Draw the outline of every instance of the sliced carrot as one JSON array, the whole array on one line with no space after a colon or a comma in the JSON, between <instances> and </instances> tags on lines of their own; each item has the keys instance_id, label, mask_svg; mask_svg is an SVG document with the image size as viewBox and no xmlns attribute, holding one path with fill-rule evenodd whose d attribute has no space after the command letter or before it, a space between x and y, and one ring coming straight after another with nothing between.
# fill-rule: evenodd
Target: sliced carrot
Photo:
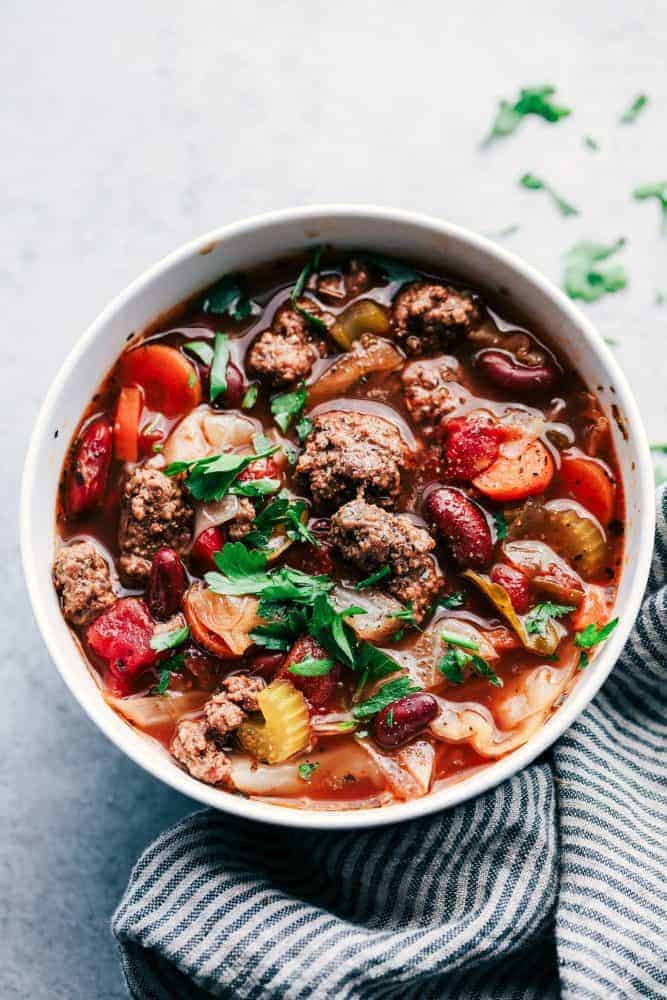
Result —
<instances>
[{"instance_id":1,"label":"sliced carrot","mask_svg":"<svg viewBox=\"0 0 667 1000\"><path fill-rule=\"evenodd\" d=\"M120 359L120 376L122 384L126 386L139 386L143 389L147 408L160 412L169 417L176 417L187 413L200 403L202 398L202 389L198 373L193 364L175 348L160 344L149 344L127 351Z\"/></svg>"},{"instance_id":2,"label":"sliced carrot","mask_svg":"<svg viewBox=\"0 0 667 1000\"><path fill-rule=\"evenodd\" d=\"M563 455L560 473L560 478L569 495L586 508L605 526L610 522L614 514L616 489L614 480L610 472L599 462L590 458Z\"/></svg>"},{"instance_id":3,"label":"sliced carrot","mask_svg":"<svg viewBox=\"0 0 667 1000\"><path fill-rule=\"evenodd\" d=\"M601 586L591 584L586 586L584 599L579 608L571 616L572 627L577 631L581 631L590 624L601 625L606 622L609 615L609 608L606 589Z\"/></svg>"},{"instance_id":4,"label":"sliced carrot","mask_svg":"<svg viewBox=\"0 0 667 1000\"><path fill-rule=\"evenodd\" d=\"M138 457L138 428L142 407L142 397L140 389L136 387L125 387L120 391L115 414L113 431L114 449L114 455L119 461L136 462Z\"/></svg>"},{"instance_id":5,"label":"sliced carrot","mask_svg":"<svg viewBox=\"0 0 667 1000\"><path fill-rule=\"evenodd\" d=\"M533 440L521 454L513 457L500 456L489 468L472 480L474 486L485 495L496 502L505 502L518 500L541 493L547 488L554 474L554 463L548 450L539 440Z\"/></svg>"}]
</instances>

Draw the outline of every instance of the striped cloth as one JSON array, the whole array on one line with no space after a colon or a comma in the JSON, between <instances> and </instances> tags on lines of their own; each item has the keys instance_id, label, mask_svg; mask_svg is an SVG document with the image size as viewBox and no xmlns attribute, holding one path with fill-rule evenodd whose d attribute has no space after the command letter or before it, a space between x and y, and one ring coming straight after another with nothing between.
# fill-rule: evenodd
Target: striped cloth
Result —
<instances>
[{"instance_id":1,"label":"striped cloth","mask_svg":"<svg viewBox=\"0 0 667 1000\"><path fill-rule=\"evenodd\" d=\"M594 702L551 753L485 796L427 820L358 833L299 832L238 821L213 811L198 812L161 836L139 859L112 923L131 996L143 1000L195 1000L202 997L367 1000L378 998L489 1000L667 997L666 907L667 817L667 684L667 492L659 498L657 548L644 607L619 664Z\"/></svg>"}]
</instances>

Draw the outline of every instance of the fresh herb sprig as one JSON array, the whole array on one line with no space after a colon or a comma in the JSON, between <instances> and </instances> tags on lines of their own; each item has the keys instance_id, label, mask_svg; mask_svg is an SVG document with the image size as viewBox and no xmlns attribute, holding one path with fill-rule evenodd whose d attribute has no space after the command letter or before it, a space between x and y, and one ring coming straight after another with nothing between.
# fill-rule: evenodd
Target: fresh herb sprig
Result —
<instances>
[{"instance_id":1,"label":"fresh herb sprig","mask_svg":"<svg viewBox=\"0 0 667 1000\"><path fill-rule=\"evenodd\" d=\"M559 605L551 602L544 602L537 605L530 610L524 619L525 628L528 634L542 636L546 635L547 628L548 624L551 620L559 618L571 613L575 610L574 606Z\"/></svg>"},{"instance_id":2,"label":"fresh herb sprig","mask_svg":"<svg viewBox=\"0 0 667 1000\"><path fill-rule=\"evenodd\" d=\"M169 687L172 673L181 673L185 665L185 657L183 653L175 653L160 664L160 671L157 684L150 690L150 695L161 695L165 694Z\"/></svg>"},{"instance_id":3,"label":"fresh herb sprig","mask_svg":"<svg viewBox=\"0 0 667 1000\"><path fill-rule=\"evenodd\" d=\"M240 455L233 453L226 453L192 461L179 461L171 463L165 470L165 474L170 477L186 473L185 486L195 499L201 502L218 502L226 495L237 478L250 464L273 454L280 449L280 445L272 445L252 455Z\"/></svg>"},{"instance_id":4,"label":"fresh herb sprig","mask_svg":"<svg viewBox=\"0 0 667 1000\"><path fill-rule=\"evenodd\" d=\"M230 338L227 334L221 333L216 333L215 338L213 355L210 372L210 400L212 404L216 399L227 391L227 369L230 358Z\"/></svg>"},{"instance_id":5,"label":"fresh herb sprig","mask_svg":"<svg viewBox=\"0 0 667 1000\"><path fill-rule=\"evenodd\" d=\"M314 247L311 256L309 260L300 273L292 290L290 298L294 309L308 321L312 325L323 331L327 331L327 325L321 318L299 304L299 300L305 289L308 281L312 274L317 273L319 269L319 265L322 252L322 247L319 245Z\"/></svg>"},{"instance_id":6,"label":"fresh herb sprig","mask_svg":"<svg viewBox=\"0 0 667 1000\"><path fill-rule=\"evenodd\" d=\"M461 684L464 679L464 668L469 667L480 676L488 679L489 683L496 687L503 687L503 682L486 660L479 655L479 644L473 640L459 634L443 630L442 636L443 640L449 647L436 667L448 680L456 684Z\"/></svg>"},{"instance_id":7,"label":"fresh herb sprig","mask_svg":"<svg viewBox=\"0 0 667 1000\"><path fill-rule=\"evenodd\" d=\"M150 644L151 649L157 652L162 652L177 647L186 641L190 634L189 627L185 624L183 627L169 632L158 632L151 637Z\"/></svg>"},{"instance_id":8,"label":"fresh herb sprig","mask_svg":"<svg viewBox=\"0 0 667 1000\"><path fill-rule=\"evenodd\" d=\"M236 273L224 276L204 293L201 300L201 309L206 313L213 315L229 314L233 320L242 321L259 310L256 304L243 292L239 277Z\"/></svg>"},{"instance_id":9,"label":"fresh herb sprig","mask_svg":"<svg viewBox=\"0 0 667 1000\"><path fill-rule=\"evenodd\" d=\"M618 617L601 626L591 623L575 635L574 642L575 646L582 649L578 665L578 669L584 669L589 663L588 650L606 640L614 630L618 624Z\"/></svg>"},{"instance_id":10,"label":"fresh herb sprig","mask_svg":"<svg viewBox=\"0 0 667 1000\"><path fill-rule=\"evenodd\" d=\"M403 284L412 282L418 280L420 276L417 272L402 261L379 254L373 253L364 253L361 258L365 262L370 264L379 270L389 282Z\"/></svg>"},{"instance_id":11,"label":"fresh herb sprig","mask_svg":"<svg viewBox=\"0 0 667 1000\"><path fill-rule=\"evenodd\" d=\"M386 565L355 584L355 590L360 591L367 589L373 586L391 575L391 568Z\"/></svg>"},{"instance_id":12,"label":"fresh herb sprig","mask_svg":"<svg viewBox=\"0 0 667 1000\"><path fill-rule=\"evenodd\" d=\"M283 433L286 433L293 421L300 416L307 401L307 389L304 382L300 386L296 391L279 395L273 398L270 405L271 412L277 425Z\"/></svg>"},{"instance_id":13,"label":"fresh herb sprig","mask_svg":"<svg viewBox=\"0 0 667 1000\"><path fill-rule=\"evenodd\" d=\"M331 659L323 659L307 658L292 664L288 668L288 672L297 676L310 677L324 676L330 673L334 667L334 661Z\"/></svg>"},{"instance_id":14,"label":"fresh herb sprig","mask_svg":"<svg viewBox=\"0 0 667 1000\"><path fill-rule=\"evenodd\" d=\"M307 506L305 500L293 500L286 496L280 496L271 501L254 519L251 531L245 536L245 543L257 548L264 548L268 545L271 535L276 527L284 524L288 538L320 547L318 540L308 527L306 518Z\"/></svg>"},{"instance_id":15,"label":"fresh herb sprig","mask_svg":"<svg viewBox=\"0 0 667 1000\"><path fill-rule=\"evenodd\" d=\"M398 699L421 690L420 686L414 683L411 678L403 676L386 683L371 697L357 704L352 710L352 715L358 720L370 718Z\"/></svg>"},{"instance_id":16,"label":"fresh herb sprig","mask_svg":"<svg viewBox=\"0 0 667 1000\"><path fill-rule=\"evenodd\" d=\"M306 762L298 765L298 773L300 778L306 782L310 782L314 773L320 765L319 762Z\"/></svg>"},{"instance_id":17,"label":"fresh herb sprig","mask_svg":"<svg viewBox=\"0 0 667 1000\"><path fill-rule=\"evenodd\" d=\"M547 182L531 173L525 173L520 177L519 184L523 187L529 190L543 190L549 195L553 203L564 217L579 215L579 210L557 193L553 187Z\"/></svg>"}]
</instances>

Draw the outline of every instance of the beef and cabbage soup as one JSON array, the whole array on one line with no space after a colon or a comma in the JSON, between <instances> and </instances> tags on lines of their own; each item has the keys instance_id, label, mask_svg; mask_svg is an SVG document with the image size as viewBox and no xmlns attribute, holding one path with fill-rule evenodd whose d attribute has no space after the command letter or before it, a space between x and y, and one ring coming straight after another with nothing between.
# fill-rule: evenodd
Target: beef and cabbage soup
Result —
<instances>
[{"instance_id":1,"label":"beef and cabbage soup","mask_svg":"<svg viewBox=\"0 0 667 1000\"><path fill-rule=\"evenodd\" d=\"M294 807L334 809L377 807L421 796L470 774L525 743L552 716L615 625L612 614L622 556L623 496L608 423L593 391L531 325L462 284L374 253L340 253L318 247L241 275L229 275L131 339L84 414L63 469L57 512L58 543L52 574L65 618L76 635L103 698L130 724L164 745L178 768L222 790Z\"/></svg>"}]
</instances>

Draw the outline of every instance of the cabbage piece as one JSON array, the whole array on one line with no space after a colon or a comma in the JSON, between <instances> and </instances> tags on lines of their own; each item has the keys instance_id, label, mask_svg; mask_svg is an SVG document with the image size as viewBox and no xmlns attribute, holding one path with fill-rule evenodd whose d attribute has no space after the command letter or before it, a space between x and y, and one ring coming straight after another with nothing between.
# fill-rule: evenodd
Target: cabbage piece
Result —
<instances>
[{"instance_id":1,"label":"cabbage piece","mask_svg":"<svg viewBox=\"0 0 667 1000\"><path fill-rule=\"evenodd\" d=\"M312 751L288 762L275 764L259 763L253 755L235 753L231 755L232 779L236 788L247 795L258 796L283 796L308 795L309 788L316 786L319 794L325 798L328 790L334 793L346 785L349 789L349 800L355 800L355 782L365 781L378 791L386 787L385 775L380 767L355 739L328 748ZM299 775L299 767L301 763L318 764L313 772L311 782L307 782ZM349 775L356 781L350 781Z\"/></svg>"},{"instance_id":2,"label":"cabbage piece","mask_svg":"<svg viewBox=\"0 0 667 1000\"><path fill-rule=\"evenodd\" d=\"M519 637L524 647L531 652L543 655L552 655L567 631L558 621L549 618L544 625L544 635L528 633L525 624L525 616L519 616L514 609L508 594L504 587L491 581L489 577L470 570L466 570L463 575L472 581L486 595L502 616L514 630Z\"/></svg>"},{"instance_id":3,"label":"cabbage piece","mask_svg":"<svg viewBox=\"0 0 667 1000\"><path fill-rule=\"evenodd\" d=\"M122 698L106 695L107 703L134 725L143 730L149 731L159 729L168 724L174 724L186 715L201 709L210 696L210 691L191 691L183 693L171 692L163 695L145 696L135 696Z\"/></svg>"},{"instance_id":4,"label":"cabbage piece","mask_svg":"<svg viewBox=\"0 0 667 1000\"><path fill-rule=\"evenodd\" d=\"M193 461L216 454L225 453L238 449L251 449L253 436L262 430L261 422L252 418L230 411L216 411L204 404L194 410L178 423L167 439L162 454L167 464L177 461Z\"/></svg>"},{"instance_id":5,"label":"cabbage piece","mask_svg":"<svg viewBox=\"0 0 667 1000\"><path fill-rule=\"evenodd\" d=\"M575 501L557 499L544 504L535 501L526 503L509 528L508 536L510 540L522 538L540 538L550 546L572 566L576 566L577 571L585 581L598 575L604 566L606 555L606 542L604 533L599 523L583 506Z\"/></svg>"},{"instance_id":6,"label":"cabbage piece","mask_svg":"<svg viewBox=\"0 0 667 1000\"><path fill-rule=\"evenodd\" d=\"M526 742L542 723L542 715L538 713L529 718L519 727L506 733L496 726L492 713L484 706L474 703L449 702L437 697L440 710L439 714L429 725L429 731L437 739L450 743L468 743L480 756L491 758L502 756Z\"/></svg>"},{"instance_id":7,"label":"cabbage piece","mask_svg":"<svg viewBox=\"0 0 667 1000\"><path fill-rule=\"evenodd\" d=\"M330 594L330 599L336 611L340 612L349 607L356 606L364 609L364 614L352 616L346 619L347 623L360 639L374 643L385 641L395 634L405 624L391 615L404 610L404 606L394 598L374 588L358 591L352 587L337 585Z\"/></svg>"},{"instance_id":8,"label":"cabbage piece","mask_svg":"<svg viewBox=\"0 0 667 1000\"><path fill-rule=\"evenodd\" d=\"M370 740L361 740L360 742L385 775L388 784L397 799L408 800L426 795L431 787L435 766L435 749L428 740L416 740L391 755L381 753Z\"/></svg>"},{"instance_id":9,"label":"cabbage piece","mask_svg":"<svg viewBox=\"0 0 667 1000\"><path fill-rule=\"evenodd\" d=\"M195 641L216 655L224 658L241 656L252 643L250 634L260 622L257 612L258 600L251 596L233 596L217 594L195 583L186 593L183 600L183 610Z\"/></svg>"}]
</instances>

